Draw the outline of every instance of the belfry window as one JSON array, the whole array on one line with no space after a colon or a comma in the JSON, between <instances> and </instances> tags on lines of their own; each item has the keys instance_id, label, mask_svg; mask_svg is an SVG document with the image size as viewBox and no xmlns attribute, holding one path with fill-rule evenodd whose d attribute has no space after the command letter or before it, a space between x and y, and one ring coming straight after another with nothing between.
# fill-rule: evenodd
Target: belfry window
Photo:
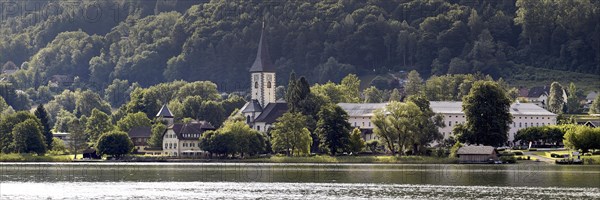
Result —
<instances>
[{"instance_id":1,"label":"belfry window","mask_svg":"<svg viewBox=\"0 0 600 200\"><path fill-rule=\"evenodd\" d=\"M267 88L271 88L272 87L271 82L267 82Z\"/></svg>"},{"instance_id":2,"label":"belfry window","mask_svg":"<svg viewBox=\"0 0 600 200\"><path fill-rule=\"evenodd\" d=\"M255 82L254 87L257 88L258 88L258 82Z\"/></svg>"}]
</instances>

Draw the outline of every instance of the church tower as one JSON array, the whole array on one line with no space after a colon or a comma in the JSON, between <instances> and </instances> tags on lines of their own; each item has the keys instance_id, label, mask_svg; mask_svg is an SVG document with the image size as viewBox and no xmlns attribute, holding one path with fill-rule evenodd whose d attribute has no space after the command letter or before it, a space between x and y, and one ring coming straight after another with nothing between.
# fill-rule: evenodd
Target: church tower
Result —
<instances>
[{"instance_id":1,"label":"church tower","mask_svg":"<svg viewBox=\"0 0 600 200\"><path fill-rule=\"evenodd\" d=\"M276 79L276 70L272 62L268 51L267 44L265 37L265 26L263 21L263 26L259 43L257 55L255 60L250 70L251 76L251 98L258 101L263 108L268 104L276 101L275 97Z\"/></svg>"}]
</instances>

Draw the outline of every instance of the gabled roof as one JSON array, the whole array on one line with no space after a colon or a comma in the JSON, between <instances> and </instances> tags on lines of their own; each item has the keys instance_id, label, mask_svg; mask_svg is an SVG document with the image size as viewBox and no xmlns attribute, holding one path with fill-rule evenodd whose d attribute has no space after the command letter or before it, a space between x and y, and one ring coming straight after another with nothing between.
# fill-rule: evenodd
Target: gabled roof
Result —
<instances>
[{"instance_id":1,"label":"gabled roof","mask_svg":"<svg viewBox=\"0 0 600 200\"><path fill-rule=\"evenodd\" d=\"M165 105L164 104L158 113L157 113L156 117L171 118L173 118L173 115L169 109L166 104Z\"/></svg>"},{"instance_id":2,"label":"gabled roof","mask_svg":"<svg viewBox=\"0 0 600 200\"><path fill-rule=\"evenodd\" d=\"M273 103L270 103L264 108L262 113L256 118L255 122L263 122L267 124L271 124L275 123L277 118L281 117L282 115L288 111L288 104L285 102L277 102Z\"/></svg>"},{"instance_id":3,"label":"gabled roof","mask_svg":"<svg viewBox=\"0 0 600 200\"><path fill-rule=\"evenodd\" d=\"M534 87L529 90L527 97L533 98L537 98L541 96L542 95L547 95L549 94L549 90L550 88L546 86L536 86L538 87Z\"/></svg>"},{"instance_id":4,"label":"gabled roof","mask_svg":"<svg viewBox=\"0 0 600 200\"><path fill-rule=\"evenodd\" d=\"M252 100L248 102L242 107L241 111L242 113L253 112L262 112L263 110L262 106L260 104L257 99L252 99Z\"/></svg>"},{"instance_id":5,"label":"gabled roof","mask_svg":"<svg viewBox=\"0 0 600 200\"><path fill-rule=\"evenodd\" d=\"M258 49L256 58L251 68L250 67L250 72L275 72L276 70L271 60L268 49L267 44L266 38L264 37L265 27L263 22L263 26L260 39L258 46Z\"/></svg>"},{"instance_id":6,"label":"gabled roof","mask_svg":"<svg viewBox=\"0 0 600 200\"><path fill-rule=\"evenodd\" d=\"M583 124L586 126L588 126L593 128L600 127L600 121L588 121Z\"/></svg>"},{"instance_id":7,"label":"gabled roof","mask_svg":"<svg viewBox=\"0 0 600 200\"><path fill-rule=\"evenodd\" d=\"M185 124L180 123L169 126L165 133L169 130L173 130L179 140L199 140L199 139L205 131L211 130L215 130L215 128L210 122L204 121L195 121ZM197 135L199 137L194 137ZM164 134L163 132L163 136L164 138Z\"/></svg>"},{"instance_id":8,"label":"gabled roof","mask_svg":"<svg viewBox=\"0 0 600 200\"><path fill-rule=\"evenodd\" d=\"M489 155L493 153L495 153L495 151L494 147L490 146L463 146L457 151L457 155Z\"/></svg>"},{"instance_id":9,"label":"gabled roof","mask_svg":"<svg viewBox=\"0 0 600 200\"><path fill-rule=\"evenodd\" d=\"M132 138L150 138L151 136L151 127L133 127L128 133L129 137Z\"/></svg>"}]
</instances>

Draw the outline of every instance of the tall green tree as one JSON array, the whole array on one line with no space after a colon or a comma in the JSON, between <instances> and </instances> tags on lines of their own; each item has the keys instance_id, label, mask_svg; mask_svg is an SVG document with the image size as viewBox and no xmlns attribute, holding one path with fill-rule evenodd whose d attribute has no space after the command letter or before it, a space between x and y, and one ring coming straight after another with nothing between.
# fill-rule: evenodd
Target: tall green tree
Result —
<instances>
[{"instance_id":1,"label":"tall green tree","mask_svg":"<svg viewBox=\"0 0 600 200\"><path fill-rule=\"evenodd\" d=\"M597 95L595 99L593 101L591 105L589 110L589 114L600 114L600 95Z\"/></svg>"},{"instance_id":2,"label":"tall green tree","mask_svg":"<svg viewBox=\"0 0 600 200\"><path fill-rule=\"evenodd\" d=\"M145 114L141 112L137 112L139 113L130 113L128 114L123 118L117 122L117 128L119 131L128 132L133 128L138 127L151 127L151 120L147 118Z\"/></svg>"},{"instance_id":3,"label":"tall green tree","mask_svg":"<svg viewBox=\"0 0 600 200\"><path fill-rule=\"evenodd\" d=\"M306 127L306 117L299 113L291 113L289 112L278 118L271 133L272 148L274 152L286 152L287 156L302 155L306 155L310 153L310 149L312 141L310 140L312 139L309 131Z\"/></svg>"},{"instance_id":4,"label":"tall green tree","mask_svg":"<svg viewBox=\"0 0 600 200\"><path fill-rule=\"evenodd\" d=\"M415 140L413 142L413 154L422 154L426 152L424 147L435 141L439 141L443 139L443 135L439 132L439 128L445 127L445 123L443 123L443 116L439 114L435 114L431 108L429 100L423 95L414 95L408 97L408 101L414 103L420 108L421 114L418 118L418 129Z\"/></svg>"},{"instance_id":5,"label":"tall green tree","mask_svg":"<svg viewBox=\"0 0 600 200\"><path fill-rule=\"evenodd\" d=\"M364 99L365 97L364 102L367 103L380 103L384 101L384 93L380 90L373 86L371 86L363 91Z\"/></svg>"},{"instance_id":6,"label":"tall green tree","mask_svg":"<svg viewBox=\"0 0 600 200\"><path fill-rule=\"evenodd\" d=\"M400 102L402 99L401 95L398 89L396 88L394 88L391 93L390 96L389 101L395 101Z\"/></svg>"},{"instance_id":7,"label":"tall green tree","mask_svg":"<svg viewBox=\"0 0 600 200\"><path fill-rule=\"evenodd\" d=\"M151 147L161 147L163 142L163 135L167 129L167 127L165 124L158 122L157 122L153 124L151 130L151 136L149 140L148 141L148 145Z\"/></svg>"},{"instance_id":8,"label":"tall green tree","mask_svg":"<svg viewBox=\"0 0 600 200\"><path fill-rule=\"evenodd\" d=\"M423 80L420 75L416 70L413 70L409 72L407 76L407 81L405 84L405 91L407 95L414 95L419 93L423 84Z\"/></svg>"},{"instance_id":9,"label":"tall green tree","mask_svg":"<svg viewBox=\"0 0 600 200\"><path fill-rule=\"evenodd\" d=\"M88 119L86 123L86 134L88 134L88 141L92 142L96 142L99 137L104 133L108 132L114 129L114 125L112 123L110 116L109 116L103 112L95 108L92 111L91 115Z\"/></svg>"},{"instance_id":10,"label":"tall green tree","mask_svg":"<svg viewBox=\"0 0 600 200\"><path fill-rule=\"evenodd\" d=\"M331 155L335 155L346 151L349 149L349 142L350 136L351 126L348 122L348 114L340 107L334 104L330 104L322 107L318 114L319 119L317 123L316 133L319 135L321 147L328 150Z\"/></svg>"},{"instance_id":11,"label":"tall green tree","mask_svg":"<svg viewBox=\"0 0 600 200\"><path fill-rule=\"evenodd\" d=\"M550 89L550 93L548 97L548 110L554 113L558 114L562 114L563 112L564 101L563 92L563 88L561 84L557 82L553 82L551 85Z\"/></svg>"},{"instance_id":12,"label":"tall green tree","mask_svg":"<svg viewBox=\"0 0 600 200\"><path fill-rule=\"evenodd\" d=\"M13 131L17 124L21 123L30 119L38 122L41 128L41 124L35 115L33 115L27 111L20 111L15 113L6 115L2 115L0 118L0 150L5 153L9 153L14 152L13 144L14 140Z\"/></svg>"},{"instance_id":13,"label":"tall green tree","mask_svg":"<svg viewBox=\"0 0 600 200\"><path fill-rule=\"evenodd\" d=\"M98 140L96 146L99 155L104 155L104 154L113 156L117 158L117 159L132 152L134 147L133 143L127 134L127 133L120 131L111 131L101 135Z\"/></svg>"},{"instance_id":14,"label":"tall green tree","mask_svg":"<svg viewBox=\"0 0 600 200\"><path fill-rule=\"evenodd\" d=\"M392 132L398 135L397 140L398 138L397 144L401 151L401 152L405 153L405 147L410 146L417 143L419 134L421 131L418 125L422 119L422 113L419 108L415 103L411 102L404 103L400 102L390 102L385 108L388 113L386 117Z\"/></svg>"},{"instance_id":15,"label":"tall green tree","mask_svg":"<svg viewBox=\"0 0 600 200\"><path fill-rule=\"evenodd\" d=\"M202 102L201 109L201 119L205 120L209 122L216 127L218 127L222 125L224 120L225 120L226 115L225 114L225 110L222 103L214 101L204 101L206 102Z\"/></svg>"},{"instance_id":16,"label":"tall green tree","mask_svg":"<svg viewBox=\"0 0 600 200\"><path fill-rule=\"evenodd\" d=\"M12 131L13 137L13 142L11 146L13 147L15 152L20 153L35 153L39 155L44 155L47 149L47 146L44 140L44 136L42 134L42 128L38 121L32 119L28 119L16 125L15 126Z\"/></svg>"},{"instance_id":17,"label":"tall green tree","mask_svg":"<svg viewBox=\"0 0 600 200\"><path fill-rule=\"evenodd\" d=\"M465 113L467 122L462 126L456 126L453 132L457 133L461 133L458 138L462 143L478 144L496 146L500 146L504 145L508 138L509 123L512 123L512 117L509 111L510 107L510 100L502 89L495 82L489 81L477 81L472 87L469 94L463 98L463 112Z\"/></svg>"},{"instance_id":18,"label":"tall green tree","mask_svg":"<svg viewBox=\"0 0 600 200\"><path fill-rule=\"evenodd\" d=\"M47 146L47 149L52 149L52 140L53 136L52 134L50 125L48 115L45 108L44 108L43 104L39 104L34 113L35 116L39 119L41 123L43 128L42 131L42 135L44 136L45 142Z\"/></svg>"},{"instance_id":19,"label":"tall green tree","mask_svg":"<svg viewBox=\"0 0 600 200\"><path fill-rule=\"evenodd\" d=\"M67 131L69 134L69 139L65 142L67 142L70 153L74 154L74 159L77 159L77 154L79 153L90 146L87 142L88 141L87 136L85 133L85 127L86 123L81 120L76 118L74 118L67 122Z\"/></svg>"},{"instance_id":20,"label":"tall green tree","mask_svg":"<svg viewBox=\"0 0 600 200\"><path fill-rule=\"evenodd\" d=\"M571 114L579 113L581 109L581 105L577 96L578 91L576 86L572 81L569 85L567 99L567 103L566 105L568 113L573 113Z\"/></svg>"},{"instance_id":21,"label":"tall green tree","mask_svg":"<svg viewBox=\"0 0 600 200\"><path fill-rule=\"evenodd\" d=\"M384 109L378 109L374 111L374 115L372 119L372 122L374 126L374 133L379 137L383 144L387 149L387 150L393 154L395 154L397 150L395 143L398 139L398 134L396 134L393 130L389 121L386 116L386 113Z\"/></svg>"},{"instance_id":22,"label":"tall green tree","mask_svg":"<svg viewBox=\"0 0 600 200\"><path fill-rule=\"evenodd\" d=\"M347 76L342 79L341 84L342 90L345 95L344 94L345 99L341 101L343 102L352 103L358 103L360 100L360 84L361 82L359 78L354 74L348 74Z\"/></svg>"},{"instance_id":23,"label":"tall green tree","mask_svg":"<svg viewBox=\"0 0 600 200\"><path fill-rule=\"evenodd\" d=\"M362 137L361 138L361 133L360 129L356 128L355 128L350 135L349 143L349 147L350 151L354 153L358 153L360 152L365 148L366 144Z\"/></svg>"}]
</instances>

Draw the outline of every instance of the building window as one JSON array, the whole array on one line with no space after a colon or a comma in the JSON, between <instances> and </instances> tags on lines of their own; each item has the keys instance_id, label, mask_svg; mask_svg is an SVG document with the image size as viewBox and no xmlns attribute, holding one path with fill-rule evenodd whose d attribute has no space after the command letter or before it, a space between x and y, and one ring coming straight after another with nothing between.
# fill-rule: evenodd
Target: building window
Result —
<instances>
[{"instance_id":1,"label":"building window","mask_svg":"<svg viewBox=\"0 0 600 200\"><path fill-rule=\"evenodd\" d=\"M257 130L260 131L260 126L257 126Z\"/></svg>"},{"instance_id":2,"label":"building window","mask_svg":"<svg viewBox=\"0 0 600 200\"><path fill-rule=\"evenodd\" d=\"M258 82L255 82L254 86L257 90L258 86Z\"/></svg>"},{"instance_id":3,"label":"building window","mask_svg":"<svg viewBox=\"0 0 600 200\"><path fill-rule=\"evenodd\" d=\"M531 127L533 127L533 122L531 122Z\"/></svg>"},{"instance_id":4,"label":"building window","mask_svg":"<svg viewBox=\"0 0 600 200\"><path fill-rule=\"evenodd\" d=\"M520 129L522 127L522 123L520 121L519 126Z\"/></svg>"},{"instance_id":5,"label":"building window","mask_svg":"<svg viewBox=\"0 0 600 200\"><path fill-rule=\"evenodd\" d=\"M539 123L536 123L536 126L539 126Z\"/></svg>"},{"instance_id":6,"label":"building window","mask_svg":"<svg viewBox=\"0 0 600 200\"><path fill-rule=\"evenodd\" d=\"M271 82L267 82L267 88L271 88L272 86L271 87Z\"/></svg>"},{"instance_id":7,"label":"building window","mask_svg":"<svg viewBox=\"0 0 600 200\"><path fill-rule=\"evenodd\" d=\"M357 125L357 123L355 121L354 124L355 128Z\"/></svg>"},{"instance_id":8,"label":"building window","mask_svg":"<svg viewBox=\"0 0 600 200\"><path fill-rule=\"evenodd\" d=\"M449 122L449 126L452 126L452 122L450 120Z\"/></svg>"},{"instance_id":9,"label":"building window","mask_svg":"<svg viewBox=\"0 0 600 200\"><path fill-rule=\"evenodd\" d=\"M365 123L363 121L362 124L363 128L365 125Z\"/></svg>"},{"instance_id":10,"label":"building window","mask_svg":"<svg viewBox=\"0 0 600 200\"><path fill-rule=\"evenodd\" d=\"M371 122L368 122L368 126L371 127Z\"/></svg>"},{"instance_id":11,"label":"building window","mask_svg":"<svg viewBox=\"0 0 600 200\"><path fill-rule=\"evenodd\" d=\"M449 118L452 118L452 116L449 116Z\"/></svg>"},{"instance_id":12,"label":"building window","mask_svg":"<svg viewBox=\"0 0 600 200\"><path fill-rule=\"evenodd\" d=\"M248 125L250 122L250 117L249 115L246 117L246 121Z\"/></svg>"}]
</instances>

